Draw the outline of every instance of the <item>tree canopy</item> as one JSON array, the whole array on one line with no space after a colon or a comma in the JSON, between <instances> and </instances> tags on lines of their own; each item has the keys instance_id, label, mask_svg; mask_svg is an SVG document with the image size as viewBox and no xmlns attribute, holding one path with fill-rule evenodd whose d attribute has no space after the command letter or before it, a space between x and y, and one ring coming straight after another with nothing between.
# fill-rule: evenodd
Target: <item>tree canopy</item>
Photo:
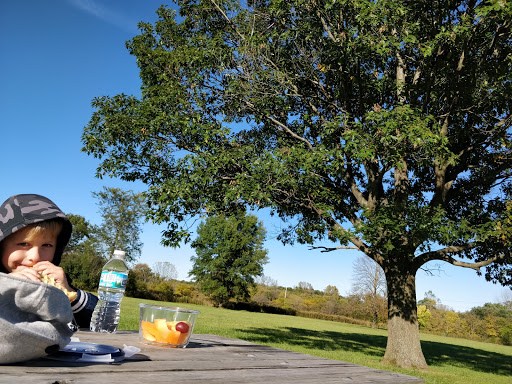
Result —
<instances>
[{"instance_id":1,"label":"tree canopy","mask_svg":"<svg viewBox=\"0 0 512 384\"><path fill-rule=\"evenodd\" d=\"M140 240L140 236L142 231L142 223L146 210L145 201L142 194L131 191L127 191L117 188L110 188L104 187L102 191L92 193L97 200L97 205L99 206L102 219L101 225L97 228L96 235L102 254L108 261L112 256L115 249L126 251L126 262L134 262L140 255L143 244Z\"/></svg>"},{"instance_id":2,"label":"tree canopy","mask_svg":"<svg viewBox=\"0 0 512 384\"><path fill-rule=\"evenodd\" d=\"M239 214L228 217L221 215L207 218L205 222L200 223L197 230L198 237L191 243L192 248L196 250L196 255L191 258L193 265L189 275L194 277L200 285L202 292L209 296L218 305L226 305L231 298L240 301L247 301L251 295L251 289L256 287L255 278L263 274L263 266L268 261L267 252L263 247L266 231L255 215L243 215Z\"/></svg>"},{"instance_id":3,"label":"tree canopy","mask_svg":"<svg viewBox=\"0 0 512 384\"><path fill-rule=\"evenodd\" d=\"M158 11L159 19L155 24L140 23L141 33L126 44L129 51L136 57L142 81L142 97L119 95L94 98L94 113L83 135L84 151L101 159L98 173L145 182L153 221L168 224L164 241L171 246L189 238L188 218L266 207L292 224L279 235L283 243L299 242L313 244L326 238L334 243L323 251L355 247L382 266L387 280L389 332L385 361L404 366L427 367L419 342L416 307L415 274L426 262L438 260L484 272L487 279L504 284L512 284L510 244L512 236L511 166L512 40L512 3L501 0L431 0L409 1L387 0L254 0L243 6L236 0L178 0L179 14L162 6Z\"/></svg>"}]
</instances>

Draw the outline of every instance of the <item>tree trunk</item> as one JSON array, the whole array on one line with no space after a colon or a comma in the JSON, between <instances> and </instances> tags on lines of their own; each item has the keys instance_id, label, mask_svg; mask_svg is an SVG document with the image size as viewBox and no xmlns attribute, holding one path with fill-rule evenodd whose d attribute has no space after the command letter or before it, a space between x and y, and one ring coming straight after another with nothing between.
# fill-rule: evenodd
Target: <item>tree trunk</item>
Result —
<instances>
[{"instance_id":1,"label":"tree trunk","mask_svg":"<svg viewBox=\"0 0 512 384\"><path fill-rule=\"evenodd\" d=\"M415 284L415 271L413 272L407 268L400 268L398 263L389 268L385 268L388 293L388 335L386 351L383 359L383 363L397 366L405 368L410 368L427 369L428 367L422 351L419 336L419 329L417 315Z\"/></svg>"}]
</instances>

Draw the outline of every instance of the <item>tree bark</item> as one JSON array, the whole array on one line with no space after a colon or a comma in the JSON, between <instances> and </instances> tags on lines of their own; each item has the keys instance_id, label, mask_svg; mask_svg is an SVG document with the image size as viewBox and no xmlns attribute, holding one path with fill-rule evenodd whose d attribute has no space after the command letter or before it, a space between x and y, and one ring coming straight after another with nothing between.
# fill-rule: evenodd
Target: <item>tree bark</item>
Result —
<instances>
[{"instance_id":1,"label":"tree bark","mask_svg":"<svg viewBox=\"0 0 512 384\"><path fill-rule=\"evenodd\" d=\"M385 268L388 293L388 335L386 351L382 362L386 364L394 365L406 368L410 368L427 369L428 367L421 348L417 315L415 284L415 272L408 268L397 266L398 263L389 268Z\"/></svg>"}]
</instances>

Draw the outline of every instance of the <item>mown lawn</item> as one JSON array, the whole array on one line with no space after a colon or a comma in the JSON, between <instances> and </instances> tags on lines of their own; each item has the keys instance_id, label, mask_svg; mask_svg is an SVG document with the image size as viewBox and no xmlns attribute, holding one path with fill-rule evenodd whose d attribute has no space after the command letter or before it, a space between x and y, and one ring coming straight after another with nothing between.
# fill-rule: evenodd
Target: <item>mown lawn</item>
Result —
<instances>
[{"instance_id":1,"label":"mown lawn","mask_svg":"<svg viewBox=\"0 0 512 384\"><path fill-rule=\"evenodd\" d=\"M284 349L331 359L350 362L374 368L398 372L423 378L427 384L476 384L487 383L492 384L512 384L512 347L452 338L421 334L423 352L429 366L429 371L408 370L380 364L385 351L387 332L356 325L290 316L238 311L188 304L162 302L125 297L122 302L119 330L138 330L139 318L139 310L138 303L153 303L185 307L201 311L194 330L195 333L212 334L245 340Z\"/></svg>"}]
</instances>

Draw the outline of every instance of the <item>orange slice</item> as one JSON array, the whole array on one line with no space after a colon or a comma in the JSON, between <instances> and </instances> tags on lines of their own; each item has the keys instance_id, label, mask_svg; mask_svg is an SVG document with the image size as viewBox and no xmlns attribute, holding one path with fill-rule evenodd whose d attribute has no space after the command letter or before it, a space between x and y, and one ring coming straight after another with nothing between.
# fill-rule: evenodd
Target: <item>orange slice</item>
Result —
<instances>
[{"instance_id":1,"label":"orange slice","mask_svg":"<svg viewBox=\"0 0 512 384\"><path fill-rule=\"evenodd\" d=\"M141 321L141 327L143 332L143 336L146 340L151 341L166 342L164 338L162 338L159 331L156 327L156 325L152 322L145 321ZM151 337L147 336L151 334Z\"/></svg>"},{"instance_id":2,"label":"orange slice","mask_svg":"<svg viewBox=\"0 0 512 384\"><path fill-rule=\"evenodd\" d=\"M155 341L157 340L155 336L149 332L143 329L142 330L142 334L144 338L145 339L149 341Z\"/></svg>"}]
</instances>

